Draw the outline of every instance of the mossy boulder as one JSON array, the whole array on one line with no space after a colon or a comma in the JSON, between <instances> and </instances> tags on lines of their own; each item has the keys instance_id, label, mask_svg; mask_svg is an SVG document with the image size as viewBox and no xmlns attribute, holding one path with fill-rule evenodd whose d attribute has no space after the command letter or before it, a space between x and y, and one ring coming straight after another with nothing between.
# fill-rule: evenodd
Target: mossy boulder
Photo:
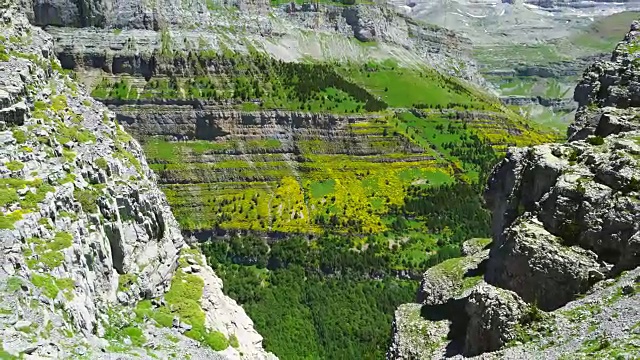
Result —
<instances>
[{"instance_id":1,"label":"mossy boulder","mask_svg":"<svg viewBox=\"0 0 640 360\"><path fill-rule=\"evenodd\" d=\"M426 305L441 305L453 298L462 298L476 285L482 280L482 277L484 261L488 258L489 250L483 250L490 243L490 239L471 239L464 243L463 248L468 253L472 253L471 255L447 260L431 268L425 272L418 292L417 299L418 303Z\"/></svg>"}]
</instances>

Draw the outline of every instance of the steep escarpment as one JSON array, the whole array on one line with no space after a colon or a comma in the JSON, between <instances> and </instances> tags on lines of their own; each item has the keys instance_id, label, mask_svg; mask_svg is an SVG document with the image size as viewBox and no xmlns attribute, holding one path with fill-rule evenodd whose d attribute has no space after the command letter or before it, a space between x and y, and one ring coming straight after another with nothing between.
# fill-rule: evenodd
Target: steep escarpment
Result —
<instances>
[{"instance_id":1,"label":"steep escarpment","mask_svg":"<svg viewBox=\"0 0 640 360\"><path fill-rule=\"evenodd\" d=\"M313 59L317 61L361 61L393 59L404 64L416 65L426 61L433 67L478 82L483 81L476 73L475 65L469 58L469 40L454 32L406 18L382 4L364 4L340 6L321 3L318 7L282 5L261 7L264 13L248 11L238 11L225 6L205 6L197 1L188 5L172 4L166 8L181 7L180 14L149 28L143 20L121 14L115 14L111 21L123 21L125 24L112 24L101 27L47 27L56 40L56 51L65 68L99 68L109 73L142 74L146 76L165 74L169 71L176 74L184 74L194 56L200 58L201 53L215 54L228 50L246 53L256 50L277 59L289 62ZM158 3L154 3L154 15L167 10Z\"/></svg>"},{"instance_id":2,"label":"steep escarpment","mask_svg":"<svg viewBox=\"0 0 640 360\"><path fill-rule=\"evenodd\" d=\"M378 233L386 229L382 217L394 206L400 205L410 185L419 184L443 184L460 175L475 178L483 161L471 158L485 157L494 150L500 151L508 144L543 141L550 137L529 126L493 98L469 83L430 68L410 64L424 45L424 56L454 57L446 51L438 53L417 37L404 39L412 55L346 63L282 61L270 46L259 49L245 44L240 47L209 47L207 38L196 42L181 29L170 29L157 33L150 49L138 48L143 36L111 48L90 48L77 41L68 49L64 38L58 43L58 53L64 65L76 69L92 88L92 94L117 112L118 121L143 143L153 168L158 173L182 227L189 231L254 230L263 232L318 233L326 229L346 229L360 233ZM387 48L403 38L388 26L376 31L376 42L366 49ZM285 205L278 194L283 191L297 194L293 202ZM301 12L287 18L302 22L305 17L320 15ZM380 10L392 21L409 21L385 10ZM334 44L353 37L331 36ZM114 53L113 48L122 49L122 57Z\"/></svg>"},{"instance_id":3,"label":"steep escarpment","mask_svg":"<svg viewBox=\"0 0 640 360\"><path fill-rule=\"evenodd\" d=\"M639 196L640 188L638 100L638 23L634 22L630 31L614 52L611 60L598 62L588 68L576 90L576 99L581 106L569 131L569 143L510 149L505 158L492 172L484 198L493 214L493 240L487 257L479 263L471 257L459 259L460 263L477 263L478 267L457 266L458 277L447 276L445 283L467 289L467 293L442 294L443 277L432 275L445 268L443 263L425 273L418 300L422 303L402 306L396 313L394 340L388 358L437 358L443 354L480 355L498 358L521 358L526 354L536 353L544 358L565 358L567 354L596 358L636 358L640 352L638 344L640 320L637 311L640 300ZM473 277L483 273L482 281L474 287L464 287ZM433 318L434 305L441 305L445 316ZM461 308L466 318L460 319Z\"/></svg>"},{"instance_id":4,"label":"steep escarpment","mask_svg":"<svg viewBox=\"0 0 640 360\"><path fill-rule=\"evenodd\" d=\"M169 24L187 24L191 21L195 20L193 12L187 11L178 3L171 1L156 2L134 1L120 2L109 0L84 0L80 1L52 0L39 0L35 1L25 1L26 14L35 25L42 26L50 25L71 27L124 28L149 29L156 30L160 27ZM265 11L269 6L269 2L262 0L239 0L237 1L194 1L189 4L189 8L202 13L213 7L227 7L243 11L258 12Z\"/></svg>"},{"instance_id":5,"label":"steep escarpment","mask_svg":"<svg viewBox=\"0 0 640 360\"><path fill-rule=\"evenodd\" d=\"M274 2L257 6L266 11L238 11L224 4L197 1L186 4L164 3L138 4L143 9L150 7L154 17L168 17L153 26L127 12L136 2L113 10L106 23L93 27L65 22L64 27L47 27L55 40L56 53L64 69L74 70L95 96L110 107L122 123L143 145L183 229L196 232L255 231L266 233L320 233L328 229L366 234L379 233L389 228L383 218L407 196L410 185L443 184L459 178L474 181L490 152L503 152L507 145L540 143L554 138L527 123L479 86L484 83L469 56L470 41L455 32L414 20L383 4L282 4ZM279 192L294 192L296 200L284 205ZM107 10L108 1L100 3Z\"/></svg>"},{"instance_id":6,"label":"steep escarpment","mask_svg":"<svg viewBox=\"0 0 640 360\"><path fill-rule=\"evenodd\" d=\"M59 358L78 358L146 357L173 358L189 354L195 358L271 358L261 347L262 339L241 307L222 294L222 282L205 263L199 251L186 245L164 196L155 183L155 176L148 166L139 144L114 121L115 114L88 96L62 68L56 58L51 37L39 28L32 27L20 11L5 4L0 11L2 37L0 43L0 143L0 239L4 250L0 256L1 309L0 336L5 357L29 355Z\"/></svg>"}]
</instances>

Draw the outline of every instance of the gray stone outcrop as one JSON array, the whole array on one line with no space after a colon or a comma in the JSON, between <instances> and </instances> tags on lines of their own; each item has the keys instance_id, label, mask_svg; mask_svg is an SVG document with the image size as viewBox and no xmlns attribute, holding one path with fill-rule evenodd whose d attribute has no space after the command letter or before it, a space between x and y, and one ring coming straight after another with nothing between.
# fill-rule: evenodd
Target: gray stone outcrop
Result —
<instances>
[{"instance_id":1,"label":"gray stone outcrop","mask_svg":"<svg viewBox=\"0 0 640 360\"><path fill-rule=\"evenodd\" d=\"M0 340L5 351L13 355L26 351L36 357L75 358L82 356L98 359L158 356L165 359L178 349L180 354L189 354L195 359L274 359L262 347L262 337L253 329L253 324L242 308L222 293L222 283L198 251L187 246L164 195L157 186L153 172L149 169L140 146L115 120L115 115L103 105L87 96L84 89L62 71L54 55L52 37L42 30L31 26L25 16L13 7L0 9L0 31L8 39L1 51L6 60L0 60L1 107L2 123L0 130L0 244L5 251L0 253L1 308L13 317L0 316ZM226 339L238 339L224 349L216 351L182 334L189 323L179 329L157 327L156 321L135 313L144 309L149 299L168 308L162 298L174 285L177 274L188 274L196 285L202 283L202 295L193 310L202 312L206 331L217 332ZM128 324L142 332L134 343L135 331L130 336L119 333ZM194 263L187 268L178 268L184 261Z\"/></svg>"}]
</instances>

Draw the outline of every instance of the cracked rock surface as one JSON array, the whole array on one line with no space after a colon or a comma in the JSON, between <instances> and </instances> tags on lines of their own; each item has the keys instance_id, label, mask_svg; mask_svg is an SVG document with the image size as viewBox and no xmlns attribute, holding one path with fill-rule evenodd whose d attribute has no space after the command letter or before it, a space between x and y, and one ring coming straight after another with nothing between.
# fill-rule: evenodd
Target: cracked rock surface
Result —
<instances>
[{"instance_id":1,"label":"cracked rock surface","mask_svg":"<svg viewBox=\"0 0 640 360\"><path fill-rule=\"evenodd\" d=\"M175 219L146 162L139 144L114 121L115 115L104 106L87 96L83 88L64 72L55 56L51 36L30 24L22 12L4 3L0 8L0 108L0 292L0 341L5 352L14 356L105 359L118 358L182 358L187 354L193 359L271 359L276 358L262 349L262 339L241 307L223 294L221 282L198 251L185 243ZM172 317L177 321L178 327L164 320Z\"/></svg>"},{"instance_id":2,"label":"cracked rock surface","mask_svg":"<svg viewBox=\"0 0 640 360\"><path fill-rule=\"evenodd\" d=\"M488 255L478 263L477 253L465 251L466 258L454 259L458 264L482 264L483 281L474 281L471 289L462 293L446 290L457 286L450 274L440 270L446 262L426 271L418 297L419 304L406 304L398 309L394 322L393 342L386 357L391 359L478 357L484 359L590 359L594 358L635 359L640 357L640 156L640 53L640 23L634 22L627 36L617 47L610 61L597 62L586 70L574 96L580 107L568 132L569 141L563 144L549 144L526 148L510 148L505 157L492 171L484 196L488 207L493 213L493 239ZM440 304L442 316L437 318L432 315L434 304ZM458 277L469 284L472 273L466 272Z\"/></svg>"}]
</instances>

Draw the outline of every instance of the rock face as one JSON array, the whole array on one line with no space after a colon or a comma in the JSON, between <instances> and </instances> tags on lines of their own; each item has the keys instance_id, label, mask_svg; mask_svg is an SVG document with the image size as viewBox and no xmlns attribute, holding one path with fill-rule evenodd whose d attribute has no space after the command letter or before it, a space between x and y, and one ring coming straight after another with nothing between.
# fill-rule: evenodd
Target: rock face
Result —
<instances>
[{"instance_id":1,"label":"rock face","mask_svg":"<svg viewBox=\"0 0 640 360\"><path fill-rule=\"evenodd\" d=\"M33 0L31 8L28 14L35 25L43 26L50 25L72 27L97 27L102 28L107 27L145 29L156 30L168 24L178 24L187 23L190 19L189 13L184 11L180 2L166 0L158 2L133 1L95 0L82 0L78 1L62 0ZM265 11L271 4L263 0L238 0L233 2L203 1L196 1L189 4L192 8L197 9L201 12L206 12L209 7L216 6L221 7L229 5L236 7L242 11Z\"/></svg>"},{"instance_id":2,"label":"rock face","mask_svg":"<svg viewBox=\"0 0 640 360\"><path fill-rule=\"evenodd\" d=\"M487 281L512 290L529 302L536 301L543 309L552 310L564 304L577 294L582 293L594 282L640 265L638 253L638 204L636 200L639 189L640 171L637 158L639 147L637 140L639 123L636 118L636 98L640 90L635 80L639 73L634 64L636 54L632 51L636 45L637 26L634 22L629 34L618 46L610 62L600 62L587 69L584 78L576 89L576 99L581 105L574 123L569 130L570 143L538 146L534 148L512 150L494 172L490 180L485 197L494 214L494 237L498 240L493 248L488 266ZM555 266L533 264L546 262Z\"/></svg>"},{"instance_id":3,"label":"rock face","mask_svg":"<svg viewBox=\"0 0 640 360\"><path fill-rule=\"evenodd\" d=\"M283 133L296 131L301 132L305 129L309 132L319 132L334 133L351 123L381 117L377 115L343 115L285 111L265 111L247 112L203 106L194 107L189 105L185 106L124 106L118 107L117 120L138 138L147 138L153 136L171 136L188 139L211 140L222 136L233 135L238 136L247 135L281 137Z\"/></svg>"},{"instance_id":4,"label":"rock face","mask_svg":"<svg viewBox=\"0 0 640 360\"><path fill-rule=\"evenodd\" d=\"M138 143L114 121L115 115L85 94L71 78L64 74L54 55L52 38L43 31L33 27L17 9L0 8L2 44L0 51L0 115L0 240L4 250L0 255L0 281L4 290L0 305L5 315L0 316L0 337L5 351L15 355L23 351L36 356L109 358L117 351L122 356L154 356L167 359L176 348L181 354L191 353L194 358L232 358L261 359L274 357L262 349L260 335L253 329L252 322L235 302L222 294L222 282L204 262L198 251L186 245L164 196L157 186ZM202 287L202 296L193 299L193 312L202 313L203 325L187 318L174 306L184 299L169 296L180 286L176 279ZM201 336L165 328L159 313L172 307L177 319L190 327L200 326ZM140 305L152 299L160 304L166 298L168 305L155 311ZM203 347L196 342L203 341L205 335L219 339L215 346ZM43 341L34 343L31 333ZM187 268L183 262L195 262ZM16 332L14 324L22 329Z\"/></svg>"},{"instance_id":5,"label":"rock face","mask_svg":"<svg viewBox=\"0 0 640 360\"><path fill-rule=\"evenodd\" d=\"M567 303L578 293L584 293L594 281L601 280L590 275L598 273L599 267L595 254L577 247L568 247L562 244L561 240L550 234L533 219L530 223L524 222L510 228L507 232L503 246L496 248L489 261L486 277L487 281L500 287L514 290L525 300L531 303L535 303L543 310L553 310Z\"/></svg>"},{"instance_id":6,"label":"rock face","mask_svg":"<svg viewBox=\"0 0 640 360\"><path fill-rule=\"evenodd\" d=\"M394 340L388 354L389 359L412 358L417 353L421 359L456 355L516 359L527 358L534 354L546 359L557 359L568 353L598 358L608 357L634 358L638 356L636 325L640 319L640 315L634 308L639 305L640 227L640 138L638 68L638 23L634 23L629 33L616 49L611 61L599 62L588 68L576 90L576 100L580 105L575 122L569 130L569 141L564 144L551 144L521 149L510 149L490 177L485 194L486 204L493 213L493 242L484 267L484 281L462 294L442 289L456 287L450 276L438 270L444 263L426 271L418 296L421 315L417 317L407 310L419 305L406 305L396 312ZM454 326L455 315L445 313L444 318L434 319L427 310L434 304L464 303L465 322ZM408 323L427 330L442 322L450 321L449 332L423 331L424 338L418 337ZM460 264L475 263L473 251L465 250L467 257L455 260ZM446 335L449 342L436 342Z\"/></svg>"},{"instance_id":7,"label":"rock face","mask_svg":"<svg viewBox=\"0 0 640 360\"><path fill-rule=\"evenodd\" d=\"M526 304L514 293L487 285L481 285L474 289L468 298L465 309L469 319L466 332L464 355L473 356L489 351L497 350L510 341L515 339L514 329L522 317L526 308Z\"/></svg>"},{"instance_id":8,"label":"rock face","mask_svg":"<svg viewBox=\"0 0 640 360\"><path fill-rule=\"evenodd\" d=\"M574 98L580 106L575 122L570 126L568 133L570 140L577 140L584 139L590 135L606 136L638 129L639 125L634 119L637 113L632 108L640 106L640 80L636 65L638 56L636 47L640 31L640 22L636 21L632 25L630 31L614 51L610 61L599 61L592 65L586 70L583 78L576 88Z\"/></svg>"},{"instance_id":9,"label":"rock face","mask_svg":"<svg viewBox=\"0 0 640 360\"><path fill-rule=\"evenodd\" d=\"M480 280L480 275L484 272L482 268L488 256L489 250L483 248L491 241L488 239L473 239L463 243L464 251L466 257L461 258L451 259L431 268L424 273L417 297L417 302L424 305L433 306L444 304L451 299L468 297L468 293Z\"/></svg>"}]
</instances>

